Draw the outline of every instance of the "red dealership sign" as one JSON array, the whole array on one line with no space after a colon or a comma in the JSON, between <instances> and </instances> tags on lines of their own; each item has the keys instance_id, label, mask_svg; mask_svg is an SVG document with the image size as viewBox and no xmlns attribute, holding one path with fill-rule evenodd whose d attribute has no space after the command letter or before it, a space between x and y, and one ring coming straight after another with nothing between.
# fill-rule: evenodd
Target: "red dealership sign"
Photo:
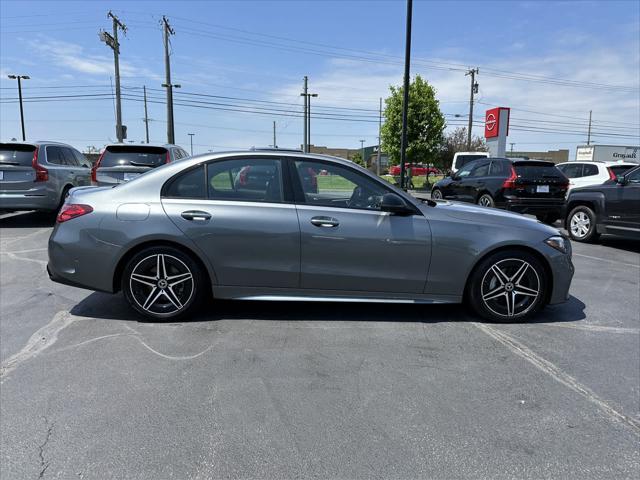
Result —
<instances>
[{"instance_id":1,"label":"red dealership sign","mask_svg":"<svg viewBox=\"0 0 640 480\"><path fill-rule=\"evenodd\" d=\"M487 110L485 116L485 138L492 138L500 136L501 116L501 111L506 111L506 125L501 125L506 129L506 133L508 136L509 118L510 109L505 107L497 107L492 109ZM505 118L503 115L503 120Z\"/></svg>"}]
</instances>

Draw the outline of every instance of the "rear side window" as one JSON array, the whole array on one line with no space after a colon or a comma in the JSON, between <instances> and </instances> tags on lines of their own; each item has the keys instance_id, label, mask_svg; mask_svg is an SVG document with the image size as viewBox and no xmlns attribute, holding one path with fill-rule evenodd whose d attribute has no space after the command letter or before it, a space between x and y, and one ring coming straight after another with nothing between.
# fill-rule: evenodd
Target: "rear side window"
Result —
<instances>
[{"instance_id":1,"label":"rear side window","mask_svg":"<svg viewBox=\"0 0 640 480\"><path fill-rule=\"evenodd\" d=\"M206 183L204 165L201 165L193 169L187 171L175 177L168 183L163 192L163 196L174 198L191 198L202 199L206 198Z\"/></svg>"},{"instance_id":2,"label":"rear side window","mask_svg":"<svg viewBox=\"0 0 640 480\"><path fill-rule=\"evenodd\" d=\"M488 162L480 162L473 170L470 175L470 177L483 177L488 175L490 164L490 162L486 161Z\"/></svg>"},{"instance_id":3,"label":"rear side window","mask_svg":"<svg viewBox=\"0 0 640 480\"><path fill-rule=\"evenodd\" d=\"M4 165L27 166L31 166L34 156L35 146L30 145L12 144L0 144L0 164Z\"/></svg>"},{"instance_id":4,"label":"rear side window","mask_svg":"<svg viewBox=\"0 0 640 480\"><path fill-rule=\"evenodd\" d=\"M511 174L510 164L504 161L498 160L496 161L492 161L490 169L490 175L498 177L507 177Z\"/></svg>"},{"instance_id":5,"label":"rear side window","mask_svg":"<svg viewBox=\"0 0 640 480\"><path fill-rule=\"evenodd\" d=\"M567 164L562 166L562 171L566 177L571 178L578 178L582 176L583 169L583 165L584 164L580 163L571 164Z\"/></svg>"},{"instance_id":6,"label":"rear side window","mask_svg":"<svg viewBox=\"0 0 640 480\"><path fill-rule=\"evenodd\" d=\"M208 195L210 199L225 200L271 202L283 202L283 194L280 161L269 159L252 159L234 159L209 163L207 168L208 176Z\"/></svg>"},{"instance_id":7,"label":"rear side window","mask_svg":"<svg viewBox=\"0 0 640 480\"><path fill-rule=\"evenodd\" d=\"M157 167L166 163L168 150L163 147L137 146L110 146L106 148L99 167L135 166L148 167Z\"/></svg>"},{"instance_id":8,"label":"rear side window","mask_svg":"<svg viewBox=\"0 0 640 480\"><path fill-rule=\"evenodd\" d=\"M583 170L583 175L581 176L589 176L598 175L598 168L596 165L590 164L585 164Z\"/></svg>"},{"instance_id":9,"label":"rear side window","mask_svg":"<svg viewBox=\"0 0 640 480\"><path fill-rule=\"evenodd\" d=\"M62 165L67 165L67 161L62 148L57 146L46 146L46 156L47 162L51 164Z\"/></svg>"},{"instance_id":10,"label":"rear side window","mask_svg":"<svg viewBox=\"0 0 640 480\"><path fill-rule=\"evenodd\" d=\"M514 165L516 173L519 177L530 179L551 178L563 179L564 177L563 173L552 164L541 162L521 162Z\"/></svg>"}]
</instances>

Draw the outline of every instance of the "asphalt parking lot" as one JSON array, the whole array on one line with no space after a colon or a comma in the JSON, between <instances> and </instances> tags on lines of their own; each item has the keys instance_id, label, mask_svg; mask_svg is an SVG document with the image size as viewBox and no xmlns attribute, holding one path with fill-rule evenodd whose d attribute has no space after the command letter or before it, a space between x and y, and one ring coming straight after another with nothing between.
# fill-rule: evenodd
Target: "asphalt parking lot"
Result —
<instances>
[{"instance_id":1,"label":"asphalt parking lot","mask_svg":"<svg viewBox=\"0 0 640 480\"><path fill-rule=\"evenodd\" d=\"M0 215L0 358L2 365L0 391L1 478L44 478L581 478L639 478L640 469L640 247L637 242L605 237L599 245L573 244L576 273L568 303L547 308L530 324L481 323L457 306L436 306L235 302L215 302L191 322L156 324L141 322L121 298L51 283L46 274L46 246L53 219L33 213Z\"/></svg>"}]
</instances>

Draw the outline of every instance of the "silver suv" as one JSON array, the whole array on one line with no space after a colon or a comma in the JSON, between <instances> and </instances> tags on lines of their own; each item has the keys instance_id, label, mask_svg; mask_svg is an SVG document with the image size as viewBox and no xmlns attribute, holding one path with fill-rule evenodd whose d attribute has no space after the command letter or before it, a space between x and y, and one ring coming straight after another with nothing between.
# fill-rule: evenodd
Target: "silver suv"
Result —
<instances>
[{"instance_id":1,"label":"silver suv","mask_svg":"<svg viewBox=\"0 0 640 480\"><path fill-rule=\"evenodd\" d=\"M190 156L185 150L176 145L124 144L120 143L106 146L92 170L91 176L92 184L99 186L112 186L120 183L124 183L154 168Z\"/></svg>"},{"instance_id":2,"label":"silver suv","mask_svg":"<svg viewBox=\"0 0 640 480\"><path fill-rule=\"evenodd\" d=\"M23 210L57 211L62 204L69 190L74 187L90 185L90 164L81 152L66 144L54 142L39 141L30 143L13 142L0 144L0 210L12 211Z\"/></svg>"}]
</instances>

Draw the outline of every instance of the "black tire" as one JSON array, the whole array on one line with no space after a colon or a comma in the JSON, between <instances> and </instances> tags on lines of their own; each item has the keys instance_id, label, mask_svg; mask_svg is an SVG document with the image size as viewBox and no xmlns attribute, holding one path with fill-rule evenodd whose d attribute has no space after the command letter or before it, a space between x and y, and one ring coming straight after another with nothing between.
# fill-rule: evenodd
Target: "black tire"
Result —
<instances>
[{"instance_id":1,"label":"black tire","mask_svg":"<svg viewBox=\"0 0 640 480\"><path fill-rule=\"evenodd\" d=\"M596 214L591 208L585 205L580 205L571 210L566 221L566 227L571 239L580 242L594 242L599 236L596 227Z\"/></svg>"},{"instance_id":2,"label":"black tire","mask_svg":"<svg viewBox=\"0 0 640 480\"><path fill-rule=\"evenodd\" d=\"M490 194L486 193L485 193L478 198L477 204L488 208L495 208L495 202L493 198Z\"/></svg>"},{"instance_id":3,"label":"black tire","mask_svg":"<svg viewBox=\"0 0 640 480\"><path fill-rule=\"evenodd\" d=\"M188 317L194 313L201 304L210 286L206 283L206 276L197 262L189 255L175 248L167 246L146 248L132 257L127 263L123 272L121 283L121 287L126 299L134 309L148 319L155 321L175 320ZM131 277L135 274L136 278Z\"/></svg>"},{"instance_id":4,"label":"black tire","mask_svg":"<svg viewBox=\"0 0 640 480\"><path fill-rule=\"evenodd\" d=\"M466 290L468 303L475 313L486 319L496 322L514 322L527 320L541 309L546 303L548 287L548 279L542 263L536 256L527 252L518 250L504 250L496 253L485 258L477 265L469 279Z\"/></svg>"},{"instance_id":5,"label":"black tire","mask_svg":"<svg viewBox=\"0 0 640 480\"><path fill-rule=\"evenodd\" d=\"M431 193L431 198L435 200L443 199L443 196L441 190L437 188L434 188Z\"/></svg>"}]
</instances>

